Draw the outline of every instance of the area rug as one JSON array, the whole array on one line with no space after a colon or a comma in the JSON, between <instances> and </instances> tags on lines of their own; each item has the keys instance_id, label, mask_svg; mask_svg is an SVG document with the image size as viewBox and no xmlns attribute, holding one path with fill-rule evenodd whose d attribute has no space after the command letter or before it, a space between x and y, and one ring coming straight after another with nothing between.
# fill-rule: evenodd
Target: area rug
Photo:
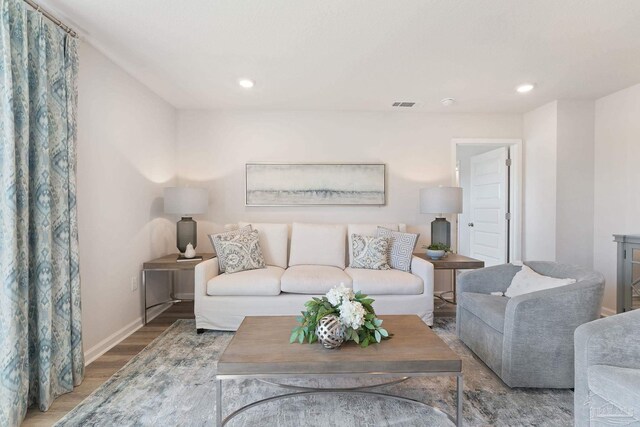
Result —
<instances>
[{"instance_id":1,"label":"area rug","mask_svg":"<svg viewBox=\"0 0 640 427\"><path fill-rule=\"evenodd\" d=\"M64 426L215 426L215 377L217 360L232 337L232 333L211 331L197 336L194 320L178 320L119 371L55 425ZM572 390L510 389L481 362L455 335L455 318L437 318L433 330L463 359L464 391L464 426L573 426L573 394ZM447 426L452 424L441 412L416 404L369 396L349 395L312 395L275 401L248 410L230 421L228 426L337 426ZM455 379L446 377L418 377L378 390L419 400L455 415ZM246 381L225 381L223 406L225 415L237 408L253 401L288 392L256 380ZM345 378L336 381L341 387L364 384ZM327 386L317 381L297 381L298 385Z\"/></svg>"}]
</instances>

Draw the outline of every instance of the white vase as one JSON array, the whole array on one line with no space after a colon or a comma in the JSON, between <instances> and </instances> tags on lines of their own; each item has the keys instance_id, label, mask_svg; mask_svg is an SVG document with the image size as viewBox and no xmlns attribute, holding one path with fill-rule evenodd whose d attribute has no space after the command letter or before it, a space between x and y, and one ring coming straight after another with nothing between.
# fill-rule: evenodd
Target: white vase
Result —
<instances>
[{"instance_id":1,"label":"white vase","mask_svg":"<svg viewBox=\"0 0 640 427\"><path fill-rule=\"evenodd\" d=\"M195 249L191 243L189 243L186 248L184 255L185 258L192 258L196 256L196 252Z\"/></svg>"},{"instance_id":2,"label":"white vase","mask_svg":"<svg viewBox=\"0 0 640 427\"><path fill-rule=\"evenodd\" d=\"M427 249L426 253L430 258L434 260L438 260L444 257L445 253L445 251L443 250L435 250Z\"/></svg>"}]
</instances>

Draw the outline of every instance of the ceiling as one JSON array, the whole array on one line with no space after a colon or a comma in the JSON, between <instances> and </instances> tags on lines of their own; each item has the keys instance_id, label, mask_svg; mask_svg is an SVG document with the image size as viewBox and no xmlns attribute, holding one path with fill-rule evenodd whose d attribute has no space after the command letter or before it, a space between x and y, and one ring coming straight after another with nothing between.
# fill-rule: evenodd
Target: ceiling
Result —
<instances>
[{"instance_id":1,"label":"ceiling","mask_svg":"<svg viewBox=\"0 0 640 427\"><path fill-rule=\"evenodd\" d=\"M104 53L177 108L238 109L392 110L393 101L416 101L418 106L402 111L456 112L525 112L554 99L586 99L597 98L640 82L640 1L634 0L289 0L42 0L40 4L56 13ZM525 95L514 92L521 82L536 82L536 90ZM244 76L256 82L252 90L241 89L236 82ZM446 108L439 103L444 97L455 97L456 105Z\"/></svg>"}]
</instances>

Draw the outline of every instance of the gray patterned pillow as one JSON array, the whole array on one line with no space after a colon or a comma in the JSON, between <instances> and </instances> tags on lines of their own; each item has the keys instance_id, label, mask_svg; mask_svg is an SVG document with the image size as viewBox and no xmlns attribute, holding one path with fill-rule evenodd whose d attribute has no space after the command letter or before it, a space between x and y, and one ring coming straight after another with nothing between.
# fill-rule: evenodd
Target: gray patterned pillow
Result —
<instances>
[{"instance_id":1,"label":"gray patterned pillow","mask_svg":"<svg viewBox=\"0 0 640 427\"><path fill-rule=\"evenodd\" d=\"M225 233L221 235L214 236L214 241L218 249L219 246L218 254L220 258L224 258L225 262L225 273L232 273L262 268L265 268L264 258L259 243L259 234L256 229L247 233L241 233L235 234Z\"/></svg>"},{"instance_id":2,"label":"gray patterned pillow","mask_svg":"<svg viewBox=\"0 0 640 427\"><path fill-rule=\"evenodd\" d=\"M385 237L378 237L364 236L352 233L351 237L352 251L351 249L352 257L350 267L355 268L371 269L376 270L389 270L390 267L387 261L389 249L389 239Z\"/></svg>"},{"instance_id":3,"label":"gray patterned pillow","mask_svg":"<svg viewBox=\"0 0 640 427\"><path fill-rule=\"evenodd\" d=\"M219 237L231 235L235 235L239 234L248 233L252 231L252 227L250 224L246 226L235 230L213 235L209 235L212 245L218 258L219 265L219 269L220 273L226 272L226 262L225 257L221 250L219 243Z\"/></svg>"},{"instance_id":4,"label":"gray patterned pillow","mask_svg":"<svg viewBox=\"0 0 640 427\"><path fill-rule=\"evenodd\" d=\"M377 237L386 237L391 239L389 255L389 263L392 269L396 269L404 271L410 271L413 251L419 237L419 234L406 233L391 230L381 227L377 227Z\"/></svg>"}]
</instances>

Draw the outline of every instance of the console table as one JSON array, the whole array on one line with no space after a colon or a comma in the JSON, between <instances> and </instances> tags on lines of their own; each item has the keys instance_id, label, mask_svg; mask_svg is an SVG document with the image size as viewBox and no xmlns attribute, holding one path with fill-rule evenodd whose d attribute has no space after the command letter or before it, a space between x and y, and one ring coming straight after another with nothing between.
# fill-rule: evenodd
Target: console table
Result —
<instances>
[{"instance_id":1,"label":"console table","mask_svg":"<svg viewBox=\"0 0 640 427\"><path fill-rule=\"evenodd\" d=\"M184 299L179 299L175 297L175 273L181 271L193 271L196 265L201 262L212 258L216 255L207 253L196 255L203 258L191 261L177 261L179 254L171 254L143 263L142 274L142 285L144 289L144 324L147 325L147 313L148 309L164 304L188 301ZM170 299L148 306L147 303L147 285L146 274L151 271L157 271L170 272L171 284Z\"/></svg>"},{"instance_id":2,"label":"console table","mask_svg":"<svg viewBox=\"0 0 640 427\"><path fill-rule=\"evenodd\" d=\"M484 268L485 264L483 261L458 254L450 253L445 257L438 260L431 259L423 252L416 252L413 255L426 260L434 265L434 270L451 270L453 278L452 281L452 290L444 292L437 297L442 300L452 304L456 304L456 276L457 270L475 269ZM445 299L442 295L452 293L452 299Z\"/></svg>"}]
</instances>

